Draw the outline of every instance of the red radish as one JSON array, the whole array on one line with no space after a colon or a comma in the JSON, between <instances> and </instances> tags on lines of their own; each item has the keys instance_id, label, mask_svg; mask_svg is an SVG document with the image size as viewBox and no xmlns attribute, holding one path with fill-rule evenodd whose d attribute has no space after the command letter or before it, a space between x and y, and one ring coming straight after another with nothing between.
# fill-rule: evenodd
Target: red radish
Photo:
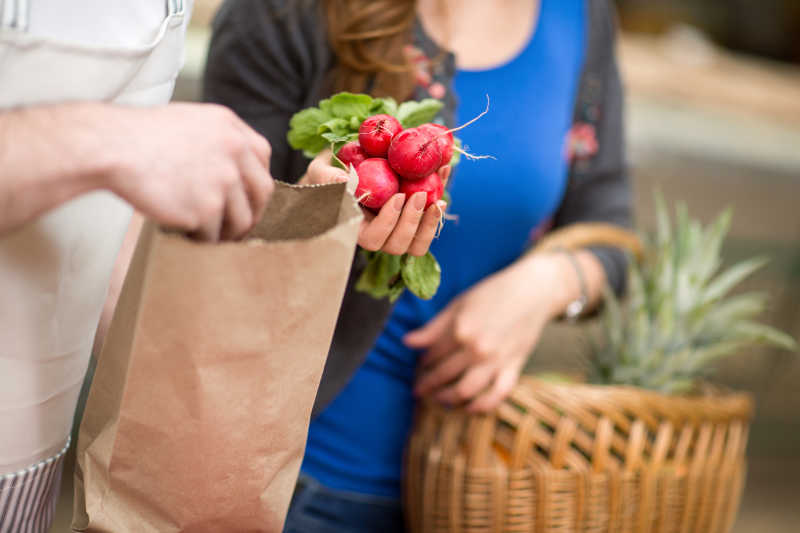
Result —
<instances>
[{"instance_id":1,"label":"red radish","mask_svg":"<svg viewBox=\"0 0 800 533\"><path fill-rule=\"evenodd\" d=\"M351 165L357 169L361 163L369 157L364 151L358 142L352 141L342 146L337 155L340 161L349 169L350 165Z\"/></svg>"},{"instance_id":2,"label":"red radish","mask_svg":"<svg viewBox=\"0 0 800 533\"><path fill-rule=\"evenodd\" d=\"M425 207L426 209L441 199L443 195L444 189L443 183L438 173L434 172L425 178L414 181L402 181L400 185L400 191L406 195L406 198L410 198L414 193L421 192L427 193L427 201Z\"/></svg>"},{"instance_id":3,"label":"red radish","mask_svg":"<svg viewBox=\"0 0 800 533\"><path fill-rule=\"evenodd\" d=\"M417 180L427 177L441 166L442 158L442 151L439 142L428 131L418 128L412 128L403 131L394 138L389 148L388 155L389 165L402 177L409 180Z\"/></svg>"},{"instance_id":4,"label":"red radish","mask_svg":"<svg viewBox=\"0 0 800 533\"><path fill-rule=\"evenodd\" d=\"M452 132L448 130L448 128L442 125L433 123L428 123L418 127L427 131L436 138L437 141L440 145L442 152L442 157L441 166L449 164L452 158L454 150L454 138Z\"/></svg>"},{"instance_id":5,"label":"red radish","mask_svg":"<svg viewBox=\"0 0 800 533\"><path fill-rule=\"evenodd\" d=\"M396 135L402 131L402 126L396 118L385 114L379 114L368 118L363 121L359 129L359 142L361 146L368 155L372 157L386 157L391 141Z\"/></svg>"},{"instance_id":6,"label":"red radish","mask_svg":"<svg viewBox=\"0 0 800 533\"><path fill-rule=\"evenodd\" d=\"M370 158L361 163L357 170L359 181L356 192L356 196L361 204L372 209L379 209L394 195L399 192L399 179L386 160L379 158Z\"/></svg>"}]
</instances>

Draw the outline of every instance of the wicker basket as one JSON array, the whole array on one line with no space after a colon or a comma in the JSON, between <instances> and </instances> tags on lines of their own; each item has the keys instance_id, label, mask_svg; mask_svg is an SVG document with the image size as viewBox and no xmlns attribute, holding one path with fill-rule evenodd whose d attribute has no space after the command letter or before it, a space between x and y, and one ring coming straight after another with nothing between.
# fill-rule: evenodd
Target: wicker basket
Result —
<instances>
[{"instance_id":1,"label":"wicker basket","mask_svg":"<svg viewBox=\"0 0 800 533\"><path fill-rule=\"evenodd\" d=\"M464 412L428 405L422 408L408 449L406 500L409 528L413 533L631 532L720 533L729 531L735 519L744 482L747 433L752 410L751 398L742 394L693 397L670 397L633 388L551 384L524 377L506 402L492 416L468 416Z\"/></svg>"},{"instance_id":2,"label":"wicker basket","mask_svg":"<svg viewBox=\"0 0 800 533\"><path fill-rule=\"evenodd\" d=\"M447 410L431 403L421 404L407 451L405 499L408 526L411 533L520 533L581 532L726 533L731 529L738 509L745 476L745 448L753 406L749 395L712 393L690 397L671 397L631 387L552 384L523 377L509 398L491 416L471 416L458 409ZM576 247L599 243L623 245L639 254L638 242L623 231L603 226L579 226L555 233L536 249L540 251L558 247Z\"/></svg>"}]
</instances>

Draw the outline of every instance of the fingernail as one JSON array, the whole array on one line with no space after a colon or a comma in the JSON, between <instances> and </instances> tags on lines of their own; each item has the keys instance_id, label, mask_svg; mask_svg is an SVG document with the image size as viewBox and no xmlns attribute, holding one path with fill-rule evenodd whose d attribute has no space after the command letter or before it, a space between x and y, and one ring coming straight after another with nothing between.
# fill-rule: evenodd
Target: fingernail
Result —
<instances>
[{"instance_id":1,"label":"fingernail","mask_svg":"<svg viewBox=\"0 0 800 533\"><path fill-rule=\"evenodd\" d=\"M447 206L448 206L447 202L443 201L444 200L439 200L437 203L437 204L442 210L446 210Z\"/></svg>"},{"instance_id":2,"label":"fingernail","mask_svg":"<svg viewBox=\"0 0 800 533\"><path fill-rule=\"evenodd\" d=\"M399 212L402 211L405 201L405 194L397 194L394 199L393 204L394 208Z\"/></svg>"},{"instance_id":3,"label":"fingernail","mask_svg":"<svg viewBox=\"0 0 800 533\"><path fill-rule=\"evenodd\" d=\"M413 206L416 210L421 211L425 208L425 205L427 201L427 193L422 192L418 192L413 195Z\"/></svg>"}]
</instances>

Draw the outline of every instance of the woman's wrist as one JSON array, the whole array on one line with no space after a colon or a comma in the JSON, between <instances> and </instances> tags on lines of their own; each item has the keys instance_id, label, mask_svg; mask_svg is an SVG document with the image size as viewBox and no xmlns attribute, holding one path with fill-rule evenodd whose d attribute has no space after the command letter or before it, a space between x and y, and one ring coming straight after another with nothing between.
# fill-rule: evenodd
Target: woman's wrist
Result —
<instances>
[{"instance_id":1,"label":"woman's wrist","mask_svg":"<svg viewBox=\"0 0 800 533\"><path fill-rule=\"evenodd\" d=\"M526 255L514 265L525 279L523 286L531 289L531 300L539 309L544 303L549 321L562 316L571 303L582 297L580 282L568 257L562 253L539 253Z\"/></svg>"}]
</instances>

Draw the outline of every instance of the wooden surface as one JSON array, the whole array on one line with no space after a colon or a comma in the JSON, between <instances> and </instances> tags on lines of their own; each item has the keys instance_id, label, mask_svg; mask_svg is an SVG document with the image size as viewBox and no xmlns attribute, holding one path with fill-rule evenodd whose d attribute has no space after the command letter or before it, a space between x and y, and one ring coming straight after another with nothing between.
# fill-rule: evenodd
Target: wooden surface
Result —
<instances>
[{"instance_id":1,"label":"wooden surface","mask_svg":"<svg viewBox=\"0 0 800 533\"><path fill-rule=\"evenodd\" d=\"M670 99L704 108L747 114L794 125L800 125L800 68L784 64L766 61L747 56L731 54L695 38L689 31L659 38L636 35L624 35L620 41L619 51L624 80L629 91L636 94Z\"/></svg>"}]
</instances>

